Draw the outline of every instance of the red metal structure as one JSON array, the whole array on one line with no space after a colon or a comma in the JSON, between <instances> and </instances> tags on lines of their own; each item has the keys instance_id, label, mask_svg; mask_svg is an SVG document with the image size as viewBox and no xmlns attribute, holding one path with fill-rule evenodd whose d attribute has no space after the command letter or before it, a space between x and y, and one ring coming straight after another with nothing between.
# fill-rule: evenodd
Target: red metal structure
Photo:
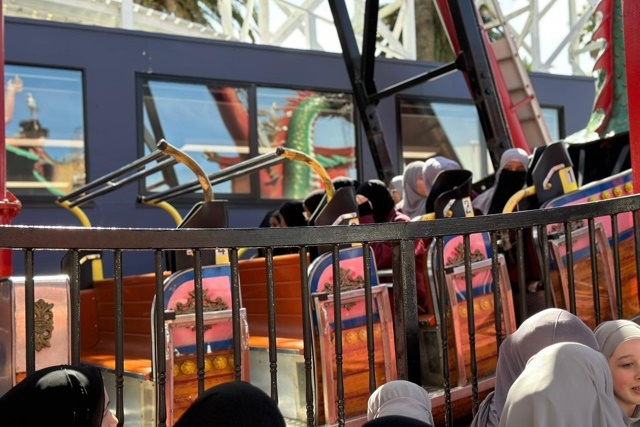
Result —
<instances>
[{"instance_id":1,"label":"red metal structure","mask_svg":"<svg viewBox=\"0 0 640 427\"><path fill-rule=\"evenodd\" d=\"M20 213L21 208L21 204L13 194L6 189L6 150L5 146L6 142L5 128L4 123L0 130L0 225L10 224L12 219ZM4 86L4 65L5 61L4 38L4 18L2 6L3 2L0 0L0 81L2 81ZM7 277L12 274L11 251L0 251L0 277ZM5 99L3 90L0 96L0 116L5 117Z\"/></svg>"},{"instance_id":2,"label":"red metal structure","mask_svg":"<svg viewBox=\"0 0 640 427\"><path fill-rule=\"evenodd\" d=\"M631 152L631 158L632 170L640 170L640 149L636 144L640 135L640 83L638 79L640 72L640 2L623 2L623 17L625 50L627 73L628 104L629 124L629 137ZM637 193L640 189L640 174L633 174L634 191Z\"/></svg>"}]
</instances>

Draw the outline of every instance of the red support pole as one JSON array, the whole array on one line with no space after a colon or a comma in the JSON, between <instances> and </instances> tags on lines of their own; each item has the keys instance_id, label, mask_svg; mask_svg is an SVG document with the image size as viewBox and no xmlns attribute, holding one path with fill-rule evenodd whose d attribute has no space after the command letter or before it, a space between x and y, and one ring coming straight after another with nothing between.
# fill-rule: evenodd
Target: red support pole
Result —
<instances>
[{"instance_id":1,"label":"red support pole","mask_svg":"<svg viewBox=\"0 0 640 427\"><path fill-rule=\"evenodd\" d=\"M0 0L0 81L3 89L0 93L0 117L5 118L5 122L0 128L0 225L5 225L10 224L12 219L20 213L21 205L17 198L6 189L6 175L7 170L6 155L6 130L5 103L4 84L5 78L4 67L5 61L4 38L4 27L3 4L2 0ZM0 250L0 277L7 277L12 275L12 259L10 250Z\"/></svg>"},{"instance_id":2,"label":"red support pole","mask_svg":"<svg viewBox=\"0 0 640 427\"><path fill-rule=\"evenodd\" d=\"M623 1L623 24L626 64L628 103L629 127L629 133L631 160L634 190L638 194L640 191L640 82L637 77L640 77L640 1L634 0L632 1Z\"/></svg>"}]
</instances>

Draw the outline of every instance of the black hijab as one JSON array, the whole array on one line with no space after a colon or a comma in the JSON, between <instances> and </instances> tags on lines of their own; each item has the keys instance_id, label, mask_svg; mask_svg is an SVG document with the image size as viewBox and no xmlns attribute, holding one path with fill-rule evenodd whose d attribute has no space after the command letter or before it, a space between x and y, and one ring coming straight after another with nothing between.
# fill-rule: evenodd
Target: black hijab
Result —
<instances>
[{"instance_id":1,"label":"black hijab","mask_svg":"<svg viewBox=\"0 0 640 427\"><path fill-rule=\"evenodd\" d=\"M285 427L285 421L276 404L268 395L258 388L246 382L235 381L221 384L211 388L198 397L174 425L174 427L202 427L206 426L227 427Z\"/></svg>"},{"instance_id":2,"label":"black hijab","mask_svg":"<svg viewBox=\"0 0 640 427\"><path fill-rule=\"evenodd\" d=\"M302 202L297 200L295 201L288 201L284 203L280 206L279 211L280 215L284 221L286 225L286 227L293 227L306 226L307 222L304 216L304 210Z\"/></svg>"},{"instance_id":3,"label":"black hijab","mask_svg":"<svg viewBox=\"0 0 640 427\"><path fill-rule=\"evenodd\" d=\"M72 427L101 427L105 404L104 397L104 387L101 373L97 368L87 367L80 367L61 365L38 370L24 379L0 398L0 418L2 425L13 426L49 426Z\"/></svg>"},{"instance_id":4,"label":"black hijab","mask_svg":"<svg viewBox=\"0 0 640 427\"><path fill-rule=\"evenodd\" d=\"M372 205L374 221L377 223L387 222L387 220L391 211L395 205L391 194L387 186L381 181L376 179L372 179L360 185L357 189L356 194L359 194L368 198Z\"/></svg>"}]
</instances>

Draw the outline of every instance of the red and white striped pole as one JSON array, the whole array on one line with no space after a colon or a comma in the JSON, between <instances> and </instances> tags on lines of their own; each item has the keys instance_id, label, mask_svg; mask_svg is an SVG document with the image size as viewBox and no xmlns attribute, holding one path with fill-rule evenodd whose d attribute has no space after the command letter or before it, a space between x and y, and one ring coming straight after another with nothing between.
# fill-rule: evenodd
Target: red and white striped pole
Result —
<instances>
[{"instance_id":1,"label":"red and white striped pole","mask_svg":"<svg viewBox=\"0 0 640 427\"><path fill-rule=\"evenodd\" d=\"M7 165L6 158L6 120L0 128L0 225L5 225L10 224L12 219L20 213L21 209L21 204L17 198L10 192L6 188ZM5 76L4 69L5 59L3 1L0 0L0 80L3 90L0 91L0 117L5 117L5 99L4 86ZM12 259L10 250L0 250L0 277L7 277L12 275Z\"/></svg>"}]
</instances>

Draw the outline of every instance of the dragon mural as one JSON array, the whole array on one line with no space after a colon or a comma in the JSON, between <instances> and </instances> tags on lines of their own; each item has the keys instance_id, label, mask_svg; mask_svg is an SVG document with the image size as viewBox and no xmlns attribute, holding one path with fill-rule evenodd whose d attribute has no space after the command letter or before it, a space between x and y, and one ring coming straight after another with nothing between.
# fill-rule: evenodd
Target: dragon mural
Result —
<instances>
[{"instance_id":1,"label":"dragon mural","mask_svg":"<svg viewBox=\"0 0 640 427\"><path fill-rule=\"evenodd\" d=\"M355 147L321 147L314 144L315 125L321 117L339 117L352 121L352 107L350 103L346 103L341 95L320 94L308 91L298 91L296 96L288 99L285 105L273 105L259 114L267 118L258 124L258 138L261 149L271 150L281 146L297 150L315 157L328 172L331 177L348 175L348 171L355 163ZM263 198L286 199L304 199L314 188L319 188L321 184L309 167L299 162L288 162L260 170L260 190ZM247 147L249 139L249 116L244 106L240 101L235 88L225 87L210 91L220 109L223 120L236 145ZM204 156L208 161L218 162L222 169L245 159L241 157L226 157L207 151Z\"/></svg>"},{"instance_id":2,"label":"dragon mural","mask_svg":"<svg viewBox=\"0 0 640 427\"><path fill-rule=\"evenodd\" d=\"M602 0L595 11L602 17L600 23L592 35L592 41L604 40L604 46L594 65L594 73L596 77L596 96L592 113L586 129L569 139L588 141L608 137L629 131L626 65L623 28L622 0Z\"/></svg>"}]
</instances>

